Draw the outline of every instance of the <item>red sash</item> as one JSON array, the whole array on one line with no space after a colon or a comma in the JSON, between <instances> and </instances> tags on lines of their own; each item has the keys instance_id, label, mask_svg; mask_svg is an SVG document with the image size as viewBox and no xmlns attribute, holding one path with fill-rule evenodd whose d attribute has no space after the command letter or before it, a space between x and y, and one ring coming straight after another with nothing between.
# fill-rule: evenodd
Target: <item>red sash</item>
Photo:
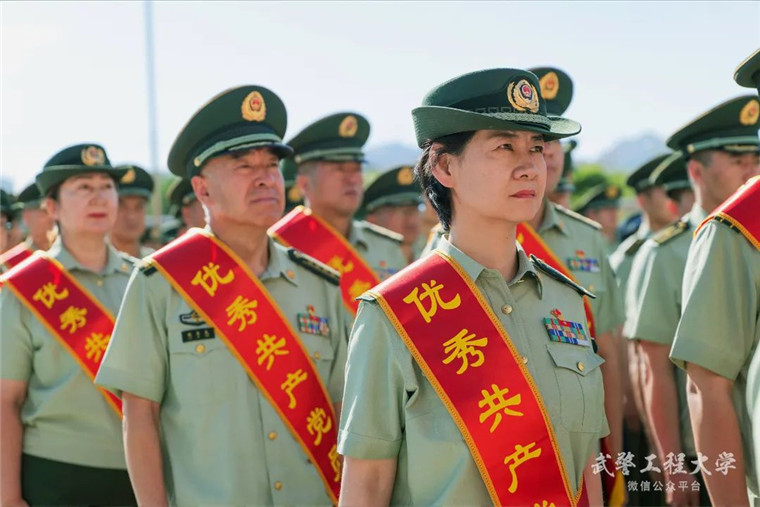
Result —
<instances>
[{"instance_id":1,"label":"red sash","mask_svg":"<svg viewBox=\"0 0 760 507\"><path fill-rule=\"evenodd\" d=\"M739 230L751 244L760 251L760 176L755 176L749 180L702 222L696 230L694 235L709 221L715 219L726 221Z\"/></svg>"},{"instance_id":2,"label":"red sash","mask_svg":"<svg viewBox=\"0 0 760 507\"><path fill-rule=\"evenodd\" d=\"M269 231L272 236L284 245L296 248L337 270L341 275L340 286L344 305L355 315L358 308L357 297L379 283L379 278L371 268L345 238L327 223L312 213L310 209L298 206L273 225Z\"/></svg>"},{"instance_id":3,"label":"red sash","mask_svg":"<svg viewBox=\"0 0 760 507\"><path fill-rule=\"evenodd\" d=\"M28 258L32 255L33 251L27 244L26 242L22 242L0 255L0 266L4 266L9 270Z\"/></svg>"},{"instance_id":4,"label":"red sash","mask_svg":"<svg viewBox=\"0 0 760 507\"><path fill-rule=\"evenodd\" d=\"M534 255L544 261L549 265L567 277L580 285L578 281L567 267L535 231L528 223L520 223L517 227L517 240L528 255ZM595 322L589 299L584 295L583 302L591 336L596 339Z\"/></svg>"},{"instance_id":5,"label":"red sash","mask_svg":"<svg viewBox=\"0 0 760 507\"><path fill-rule=\"evenodd\" d=\"M579 506L583 484L575 494L567 476L551 422L535 383L507 334L477 288L455 260L438 249L432 254L418 260L397 276L389 279L370 291L374 296L434 388L461 432L495 505Z\"/></svg>"},{"instance_id":6,"label":"red sash","mask_svg":"<svg viewBox=\"0 0 760 507\"><path fill-rule=\"evenodd\" d=\"M103 306L57 261L38 251L22 264L7 273L0 279L39 320L80 365L87 376L94 380L111 336L115 321L110 311ZM112 393L100 387L92 385L99 390L109 404L121 418L121 400Z\"/></svg>"},{"instance_id":7,"label":"red sash","mask_svg":"<svg viewBox=\"0 0 760 507\"><path fill-rule=\"evenodd\" d=\"M337 452L337 421L327 392L314 365L298 336L269 293L232 250L206 231L194 228L145 260L157 268L191 307L216 328L220 338L245 369L251 379L277 412L317 469L333 502L338 503L341 465Z\"/></svg>"}]
</instances>

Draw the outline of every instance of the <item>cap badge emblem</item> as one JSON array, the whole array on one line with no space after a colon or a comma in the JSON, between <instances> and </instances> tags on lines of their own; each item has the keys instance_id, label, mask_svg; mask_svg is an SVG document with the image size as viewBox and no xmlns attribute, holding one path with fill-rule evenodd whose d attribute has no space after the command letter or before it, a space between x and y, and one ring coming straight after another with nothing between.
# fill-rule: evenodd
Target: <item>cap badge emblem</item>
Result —
<instances>
[{"instance_id":1,"label":"cap badge emblem","mask_svg":"<svg viewBox=\"0 0 760 507\"><path fill-rule=\"evenodd\" d=\"M241 108L242 116L246 121L260 122L264 120L266 116L266 105L263 97L259 91L253 91L246 96L242 103Z\"/></svg>"}]
</instances>

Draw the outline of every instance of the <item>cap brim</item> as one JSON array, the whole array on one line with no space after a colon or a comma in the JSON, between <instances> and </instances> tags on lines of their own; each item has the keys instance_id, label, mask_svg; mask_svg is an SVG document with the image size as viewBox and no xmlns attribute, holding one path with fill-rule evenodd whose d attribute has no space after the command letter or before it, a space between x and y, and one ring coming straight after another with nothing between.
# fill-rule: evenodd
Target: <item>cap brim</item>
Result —
<instances>
[{"instance_id":1,"label":"cap brim","mask_svg":"<svg viewBox=\"0 0 760 507\"><path fill-rule=\"evenodd\" d=\"M43 196L47 196L48 192L54 187L71 177L78 175L92 173L104 173L112 177L118 182L128 171L128 169L116 168L109 166L56 166L50 167L37 175L35 180Z\"/></svg>"},{"instance_id":2,"label":"cap brim","mask_svg":"<svg viewBox=\"0 0 760 507\"><path fill-rule=\"evenodd\" d=\"M423 106L414 109L412 113L417 137L418 146L422 147L425 141L439 138L448 135L465 132L481 130L519 130L539 133L543 135L546 140L555 140L577 135L581 130L581 125L574 120L553 116L542 116L523 113L478 113L452 108L437 106Z\"/></svg>"},{"instance_id":3,"label":"cap brim","mask_svg":"<svg viewBox=\"0 0 760 507\"><path fill-rule=\"evenodd\" d=\"M143 197L147 199L150 199L152 195L152 191L144 188L134 187L127 187L129 188L120 187L118 191L119 196L136 196Z\"/></svg>"}]
</instances>

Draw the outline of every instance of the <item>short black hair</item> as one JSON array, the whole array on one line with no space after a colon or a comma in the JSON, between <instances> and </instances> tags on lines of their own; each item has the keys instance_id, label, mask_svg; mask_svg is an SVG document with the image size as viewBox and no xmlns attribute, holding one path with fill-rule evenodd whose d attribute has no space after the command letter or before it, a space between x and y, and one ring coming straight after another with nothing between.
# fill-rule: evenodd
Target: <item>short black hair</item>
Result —
<instances>
[{"instance_id":1,"label":"short black hair","mask_svg":"<svg viewBox=\"0 0 760 507\"><path fill-rule=\"evenodd\" d=\"M432 170L436 163L439 156L443 154L460 155L476 131L467 132L457 133L430 140L426 140L422 147L423 151L414 169L415 176L420 183L423 195L427 197L437 214L444 230L449 231L453 213L450 189L443 186L434 176ZM438 145L434 151L432 148L434 144Z\"/></svg>"}]
</instances>

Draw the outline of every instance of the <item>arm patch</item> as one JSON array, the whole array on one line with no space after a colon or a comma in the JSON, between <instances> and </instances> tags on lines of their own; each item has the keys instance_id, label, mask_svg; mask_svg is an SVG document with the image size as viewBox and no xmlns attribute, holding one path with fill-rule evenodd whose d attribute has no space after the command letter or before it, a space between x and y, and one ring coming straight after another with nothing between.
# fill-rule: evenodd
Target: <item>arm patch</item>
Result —
<instances>
[{"instance_id":1,"label":"arm patch","mask_svg":"<svg viewBox=\"0 0 760 507\"><path fill-rule=\"evenodd\" d=\"M339 286L340 280L340 275L337 271L308 255L294 248L288 248L288 256L292 261L324 279L335 286Z\"/></svg>"}]
</instances>

